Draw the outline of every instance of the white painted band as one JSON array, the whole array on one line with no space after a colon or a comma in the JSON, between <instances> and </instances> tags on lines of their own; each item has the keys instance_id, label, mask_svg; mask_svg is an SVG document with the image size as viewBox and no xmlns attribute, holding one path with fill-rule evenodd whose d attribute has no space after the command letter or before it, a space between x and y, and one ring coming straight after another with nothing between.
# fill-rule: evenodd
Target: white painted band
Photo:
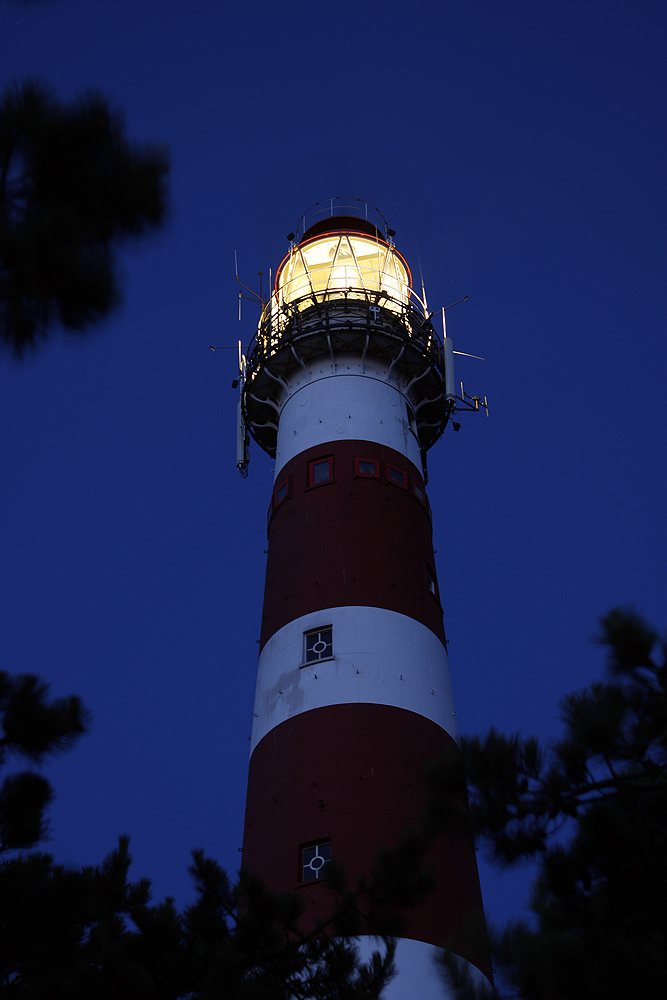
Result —
<instances>
[{"instance_id":1,"label":"white painted band","mask_svg":"<svg viewBox=\"0 0 667 1000\"><path fill-rule=\"evenodd\" d=\"M430 719L459 741L446 649L441 641L429 628L405 615L377 607L353 606L326 609L297 618L280 629L268 640L259 658L251 749L276 726L300 713L331 705L360 703L386 705L405 709ZM304 667L304 632L331 625L333 629L333 657Z\"/></svg>"},{"instance_id":2,"label":"white painted band","mask_svg":"<svg viewBox=\"0 0 667 1000\"><path fill-rule=\"evenodd\" d=\"M443 951L433 945L407 938L398 938L395 960L398 973L382 994L383 1000L449 1000L455 1000L455 995L446 985L438 960ZM473 981L482 994L488 993L489 1000L495 995L492 984L477 967L463 959L459 959L467 969ZM369 936L355 939L361 959L367 961L374 950L382 952L382 942Z\"/></svg>"},{"instance_id":3,"label":"white painted band","mask_svg":"<svg viewBox=\"0 0 667 1000\"><path fill-rule=\"evenodd\" d=\"M359 358L341 356L334 362L325 359L294 375L288 384L288 391L280 414L275 467L276 478L287 462L308 448L342 439L356 439L385 445L406 456L419 469L421 465L419 444L414 429L414 418L406 398L398 386L387 380L386 369L373 359L362 364Z\"/></svg>"}]
</instances>

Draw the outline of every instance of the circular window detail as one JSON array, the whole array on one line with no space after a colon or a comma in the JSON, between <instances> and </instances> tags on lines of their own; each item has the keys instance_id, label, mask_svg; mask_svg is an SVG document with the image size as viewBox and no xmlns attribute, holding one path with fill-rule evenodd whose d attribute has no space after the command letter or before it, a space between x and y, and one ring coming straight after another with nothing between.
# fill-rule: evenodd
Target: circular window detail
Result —
<instances>
[{"instance_id":1,"label":"circular window detail","mask_svg":"<svg viewBox=\"0 0 667 1000\"><path fill-rule=\"evenodd\" d=\"M328 863L331 859L331 842L324 842L317 844L302 848L302 881L307 882L325 877Z\"/></svg>"},{"instance_id":2,"label":"circular window detail","mask_svg":"<svg viewBox=\"0 0 667 1000\"><path fill-rule=\"evenodd\" d=\"M333 656L332 633L332 626L328 626L315 631L306 632L304 635L304 663L313 663L323 659L328 659Z\"/></svg>"}]
</instances>

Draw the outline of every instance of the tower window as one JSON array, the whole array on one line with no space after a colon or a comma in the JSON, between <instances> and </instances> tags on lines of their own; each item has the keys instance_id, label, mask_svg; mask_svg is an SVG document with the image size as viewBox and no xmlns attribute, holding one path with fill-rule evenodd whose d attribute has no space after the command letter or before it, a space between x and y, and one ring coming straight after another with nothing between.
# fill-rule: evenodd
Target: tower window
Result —
<instances>
[{"instance_id":1,"label":"tower window","mask_svg":"<svg viewBox=\"0 0 667 1000\"><path fill-rule=\"evenodd\" d=\"M355 458L355 472L358 477L379 478L379 462L375 460L363 459Z\"/></svg>"},{"instance_id":2,"label":"tower window","mask_svg":"<svg viewBox=\"0 0 667 1000\"><path fill-rule=\"evenodd\" d=\"M333 456L326 456L328 457L314 460L308 463L308 485L313 486L333 481Z\"/></svg>"},{"instance_id":3,"label":"tower window","mask_svg":"<svg viewBox=\"0 0 667 1000\"><path fill-rule=\"evenodd\" d=\"M303 882L306 882L326 877L326 872L328 864L331 860L331 842L328 841L301 847L301 877Z\"/></svg>"},{"instance_id":4,"label":"tower window","mask_svg":"<svg viewBox=\"0 0 667 1000\"><path fill-rule=\"evenodd\" d=\"M423 504L425 504L425 495L424 491L420 485L415 481L413 481L413 489L415 497Z\"/></svg>"},{"instance_id":5,"label":"tower window","mask_svg":"<svg viewBox=\"0 0 667 1000\"><path fill-rule=\"evenodd\" d=\"M289 476L277 485L274 490L273 499L273 508L274 510L285 500L291 495L290 484L290 478Z\"/></svg>"},{"instance_id":6,"label":"tower window","mask_svg":"<svg viewBox=\"0 0 667 1000\"><path fill-rule=\"evenodd\" d=\"M328 626L317 630L309 631L304 634L304 660L305 664L314 663L324 659L329 659L333 656L332 633L332 626Z\"/></svg>"},{"instance_id":7,"label":"tower window","mask_svg":"<svg viewBox=\"0 0 667 1000\"><path fill-rule=\"evenodd\" d=\"M429 585L429 589L432 594L437 598L437 582L435 573L430 566L427 566Z\"/></svg>"},{"instance_id":8,"label":"tower window","mask_svg":"<svg viewBox=\"0 0 667 1000\"><path fill-rule=\"evenodd\" d=\"M387 466L387 475L389 481L405 489L407 488L406 473L403 471L389 464Z\"/></svg>"}]
</instances>

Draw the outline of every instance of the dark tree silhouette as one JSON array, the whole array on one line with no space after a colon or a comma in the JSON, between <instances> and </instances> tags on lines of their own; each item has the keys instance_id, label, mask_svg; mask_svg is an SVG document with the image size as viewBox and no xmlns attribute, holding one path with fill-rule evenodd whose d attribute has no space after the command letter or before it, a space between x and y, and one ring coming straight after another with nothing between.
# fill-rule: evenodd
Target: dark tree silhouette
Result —
<instances>
[{"instance_id":1,"label":"dark tree silhouette","mask_svg":"<svg viewBox=\"0 0 667 1000\"><path fill-rule=\"evenodd\" d=\"M667 642L632 610L615 609L602 619L599 641L607 650L607 679L566 697L560 705L565 732L557 742L543 747L536 739L502 735L492 730L486 738L463 741L473 827L491 848L495 861L506 866L527 857L537 859L538 873L531 895L532 925L520 920L495 935L496 958L516 996L528 1000L582 1000L597 997L613 1000L658 995L667 980L667 921L663 912L667 888ZM435 799L462 780L453 767L442 764L433 779ZM461 998L476 994L451 955L446 962Z\"/></svg>"},{"instance_id":2,"label":"dark tree silhouette","mask_svg":"<svg viewBox=\"0 0 667 1000\"><path fill-rule=\"evenodd\" d=\"M77 696L48 701L48 686L33 675L13 677L0 670L0 770L13 758L22 758L38 765L46 759L69 750L85 731L89 715ZM53 796L50 784L43 776L32 770L7 775L0 787L0 852L33 847L45 836L45 811Z\"/></svg>"},{"instance_id":3,"label":"dark tree silhouette","mask_svg":"<svg viewBox=\"0 0 667 1000\"><path fill-rule=\"evenodd\" d=\"M166 217L168 158L162 147L133 145L126 137L122 115L111 110L103 96L90 92L71 104L61 104L46 85L30 80L7 88L0 103L0 342L19 357L57 326L80 333L109 314L121 299L115 259L119 246L128 238L141 238L159 229Z\"/></svg>"},{"instance_id":4,"label":"dark tree silhouette","mask_svg":"<svg viewBox=\"0 0 667 1000\"><path fill-rule=\"evenodd\" d=\"M191 870L197 891L196 902L180 913L169 898L158 906L150 903L150 881L129 882L128 838L121 838L118 847L99 866L68 872L47 854L35 853L4 862L0 868L0 996L87 1000L91 997L112 1000L126 996L149 1000L176 1000L184 997L217 1000L373 1000L393 974L393 943L388 939L369 961L360 962L354 945L347 939L329 936L341 928L356 926L355 907L332 895L335 911L328 932L300 933L301 900L294 895L271 894L260 881L243 874L234 888L222 869L199 851L194 852Z\"/></svg>"},{"instance_id":5,"label":"dark tree silhouette","mask_svg":"<svg viewBox=\"0 0 667 1000\"><path fill-rule=\"evenodd\" d=\"M45 810L53 795L48 781L34 770L7 776L0 789L0 997L21 1000L90 1000L129 996L142 1000L177 1000L184 997L211 1000L374 1000L394 975L392 935L400 934L404 924L400 911L420 901L431 890L432 880L421 868L431 840L425 832L408 831L397 846L379 853L372 873L349 886L343 871L332 862L326 875L331 894L331 916L314 927L303 928L303 899L296 894L270 892L261 880L243 871L234 886L217 863L195 850L190 870L195 886L195 902L180 912L170 899L153 905L149 880L130 881L129 837L121 837L118 846L100 865L68 871L46 852L23 852L38 843L45 833ZM38 765L48 757L69 750L84 731L88 715L77 697L49 700L47 686L34 676L12 677L0 672L0 768L14 756ZM377 934L377 947L371 957L361 961L352 936L361 933Z\"/></svg>"}]
</instances>

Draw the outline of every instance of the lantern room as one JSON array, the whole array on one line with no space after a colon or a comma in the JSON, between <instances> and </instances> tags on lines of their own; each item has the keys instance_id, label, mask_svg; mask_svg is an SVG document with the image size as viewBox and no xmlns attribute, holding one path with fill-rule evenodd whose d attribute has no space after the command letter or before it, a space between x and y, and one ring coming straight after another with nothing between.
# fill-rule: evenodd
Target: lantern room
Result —
<instances>
[{"instance_id":1,"label":"lantern room","mask_svg":"<svg viewBox=\"0 0 667 1000\"><path fill-rule=\"evenodd\" d=\"M403 305L407 304L411 290L411 276L406 262L392 246L381 240L354 230L338 228L342 220L333 218L331 222L334 231L307 239L297 246L293 246L276 274L276 295L278 307L305 298L310 305L314 299L319 301L347 291L349 296L363 298L369 293L384 292L388 300ZM345 219L344 224L355 220Z\"/></svg>"}]
</instances>

